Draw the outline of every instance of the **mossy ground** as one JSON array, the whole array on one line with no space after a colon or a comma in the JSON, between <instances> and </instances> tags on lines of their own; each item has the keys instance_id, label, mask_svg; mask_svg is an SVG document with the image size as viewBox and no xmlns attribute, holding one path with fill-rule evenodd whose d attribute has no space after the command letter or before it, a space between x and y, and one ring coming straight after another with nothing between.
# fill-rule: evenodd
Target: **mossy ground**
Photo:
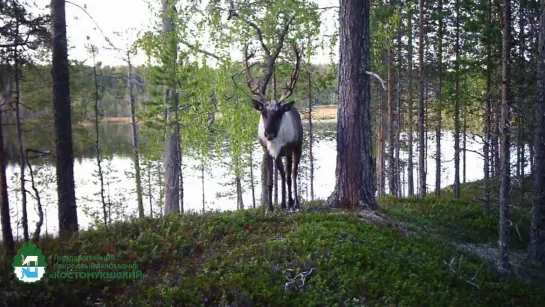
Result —
<instances>
[{"instance_id":1,"label":"mossy ground","mask_svg":"<svg viewBox=\"0 0 545 307\"><path fill-rule=\"evenodd\" d=\"M108 306L197 306L205 305L238 306L362 306L543 306L545 292L536 280L513 277L503 281L496 277L495 268L473 253L456 248L456 243L493 244L497 236L497 215L484 216L480 204L467 199L456 201L441 199L420 200L387 198L381 201L381 209L375 219L361 218L356 211L332 210L322 207L320 202L306 204L303 212L296 214L279 213L268 216L258 209L216 214L173 216L163 219L146 219L129 223L118 223L106 229L83 232L71 241L62 243L56 239L44 238L38 244L48 261L47 274L54 271L54 255L116 255L115 263L131 263L136 261L147 278L134 280L122 279L59 280L46 278L36 284L23 284L15 280L11 268L11 259L1 259L0 278L0 303L6 306L81 306L102 303ZM521 250L527 245L527 228L522 227L521 242L513 241L514 249Z\"/></svg>"}]
</instances>

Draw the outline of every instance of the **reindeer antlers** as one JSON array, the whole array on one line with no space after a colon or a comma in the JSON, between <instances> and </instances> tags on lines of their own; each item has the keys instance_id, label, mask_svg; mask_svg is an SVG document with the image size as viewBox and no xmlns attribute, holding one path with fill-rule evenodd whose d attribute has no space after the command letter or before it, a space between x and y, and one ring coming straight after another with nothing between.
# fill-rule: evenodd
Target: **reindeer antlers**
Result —
<instances>
[{"instance_id":1,"label":"reindeer antlers","mask_svg":"<svg viewBox=\"0 0 545 307\"><path fill-rule=\"evenodd\" d=\"M247 86L253 94L257 96L262 100L264 100L264 94L260 91L260 87L259 82L257 87L256 88L252 88L252 84L254 80L254 78L252 75L251 71L252 67L256 65L258 63L256 62L251 65L249 65L248 61L253 57L255 56L255 52L251 53L253 54L248 55L248 45L246 45L244 49L246 77L246 84Z\"/></svg>"},{"instance_id":2,"label":"reindeer antlers","mask_svg":"<svg viewBox=\"0 0 545 307\"><path fill-rule=\"evenodd\" d=\"M254 95L258 96L261 100L265 100L265 96L266 90L267 85L273 72L267 62L267 71L264 79L266 82L262 80L258 82L258 85L253 89L252 84L255 80L251 72L252 67L258 64L257 62L249 65L248 61L255 56L255 51L248 55L248 45L246 45L244 49L245 62L246 72L246 85ZM301 57L301 52L297 47L296 43L293 43L293 48L296 59L295 69L291 75L290 82L284 87L282 95L278 101L281 102L290 97L292 94L298 79Z\"/></svg>"},{"instance_id":3,"label":"reindeer antlers","mask_svg":"<svg viewBox=\"0 0 545 307\"><path fill-rule=\"evenodd\" d=\"M282 95L278 102L282 102L283 101L292 95L294 89L298 78L299 69L300 65L301 54L297 47L296 43L293 43L293 47L296 58L296 62L295 69L292 73L291 76L290 83L286 84L286 86L283 91Z\"/></svg>"}]
</instances>

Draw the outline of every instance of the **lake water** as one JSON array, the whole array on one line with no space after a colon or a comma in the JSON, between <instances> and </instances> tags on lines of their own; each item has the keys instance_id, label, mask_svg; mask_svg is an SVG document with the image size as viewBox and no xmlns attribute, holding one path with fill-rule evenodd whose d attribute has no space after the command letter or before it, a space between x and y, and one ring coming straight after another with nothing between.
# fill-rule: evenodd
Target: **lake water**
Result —
<instances>
[{"instance_id":1,"label":"lake water","mask_svg":"<svg viewBox=\"0 0 545 307\"><path fill-rule=\"evenodd\" d=\"M137 212L133 160L131 154L131 131L129 125L101 124L102 142L109 152L102 162L102 166L105 171L105 192L112 221L135 218ZM80 229L88 229L97 218L102 222L102 204L99 197L100 187L97 175L96 155L91 141L84 144L75 143L75 161L74 168L78 209L78 218ZM336 121L331 121L315 122L315 141L313 150L315 161L314 193L316 199L325 199L331 194L335 183L336 144L335 137ZM237 210L234 176L228 169L229 161L224 163L215 163L206 167L205 178L205 211ZM39 172L35 177L44 208L45 220L41 232L50 234L58 232L57 197L54 167L50 160L34 161L33 169ZM14 137L14 127L6 127L6 146L10 162L7 168L8 185L14 237L22 237L22 228L18 223L21 218L21 195L19 191L19 167L16 161L18 143ZM201 169L199 162L186 156L184 160L184 211L202 212L203 206ZM154 216L162 215L162 203L158 201L160 196L159 171L162 167L159 162L143 160L142 173L145 214L149 215L152 206ZM472 140L470 135L467 140L466 181L473 181L483 177L483 161L480 155L471 151L482 152L482 145ZM454 168L454 141L451 134L444 133L442 139L442 154L443 168L441 181L443 187L453 184ZM430 134L428 139L427 178L428 191L432 191L435 183L435 136ZM256 204L260 207L261 184L260 186L262 149L256 142L253 156ZM308 154L304 154L300 174L301 195L304 201L309 199L309 185ZM35 200L29 194L28 200L28 216L30 233L34 231L38 216ZM244 189L243 200L245 208L252 207L252 192L249 186L249 173L244 178ZM88 139L94 140L93 126L89 126L76 133L75 138L85 135ZM414 178L416 190L418 179L418 160L417 143L415 142L414 160L415 166ZM43 148L53 148L53 135L39 145ZM25 143L32 143L34 139L40 139L40 131L34 131ZM404 196L407 190L407 175L405 169L402 179ZM407 156L405 151L400 151L400 158L406 162ZM29 183L26 188L33 193Z\"/></svg>"}]
</instances>

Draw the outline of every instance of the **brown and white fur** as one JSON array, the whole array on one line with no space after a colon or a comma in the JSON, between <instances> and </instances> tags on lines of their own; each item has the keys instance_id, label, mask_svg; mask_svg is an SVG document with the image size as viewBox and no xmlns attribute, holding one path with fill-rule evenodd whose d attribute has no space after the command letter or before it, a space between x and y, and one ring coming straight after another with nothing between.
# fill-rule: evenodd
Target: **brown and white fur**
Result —
<instances>
[{"instance_id":1,"label":"brown and white fur","mask_svg":"<svg viewBox=\"0 0 545 307\"><path fill-rule=\"evenodd\" d=\"M268 181L267 185L268 189L268 211L273 211L272 193L273 183L273 160L281 176L282 192L281 209L286 210L286 180L288 188L288 205L290 210L299 208L299 199L297 193L297 184L298 168L300 161L302 152L303 130L300 114L294 106L294 101L283 103L272 100L265 103L257 100L253 100L254 108L261 113L258 129L259 142L267 153L267 167ZM286 157L287 177L283 166L282 157ZM292 198L292 173L293 175L293 186L294 198Z\"/></svg>"}]
</instances>

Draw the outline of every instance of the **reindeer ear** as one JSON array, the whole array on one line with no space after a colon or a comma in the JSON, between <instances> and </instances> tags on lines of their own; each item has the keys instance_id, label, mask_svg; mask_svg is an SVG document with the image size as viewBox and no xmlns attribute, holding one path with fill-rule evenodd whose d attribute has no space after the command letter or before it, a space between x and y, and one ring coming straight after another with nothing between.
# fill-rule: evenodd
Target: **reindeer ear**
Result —
<instances>
[{"instance_id":1,"label":"reindeer ear","mask_svg":"<svg viewBox=\"0 0 545 307\"><path fill-rule=\"evenodd\" d=\"M256 110L261 111L263 108L263 103L257 100L253 99L252 100L253 105Z\"/></svg>"},{"instance_id":2,"label":"reindeer ear","mask_svg":"<svg viewBox=\"0 0 545 307\"><path fill-rule=\"evenodd\" d=\"M282 106L285 112L290 111L295 103L295 101L290 101L292 102L288 102L282 105L284 106Z\"/></svg>"}]
</instances>

